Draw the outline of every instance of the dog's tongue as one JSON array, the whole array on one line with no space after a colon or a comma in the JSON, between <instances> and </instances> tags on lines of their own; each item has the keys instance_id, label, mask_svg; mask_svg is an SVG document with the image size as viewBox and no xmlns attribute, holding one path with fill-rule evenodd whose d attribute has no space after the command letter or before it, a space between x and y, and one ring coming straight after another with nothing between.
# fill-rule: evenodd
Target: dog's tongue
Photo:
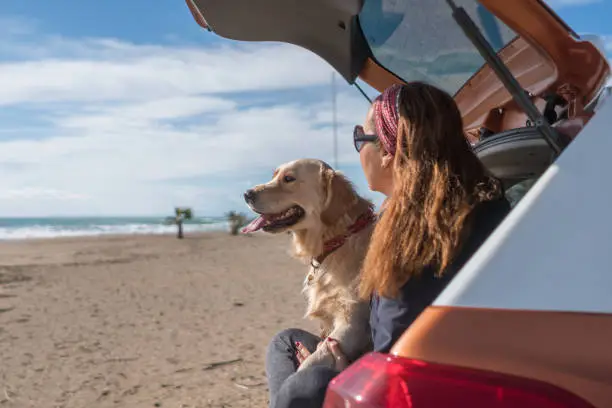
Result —
<instances>
[{"instance_id":1,"label":"dog's tongue","mask_svg":"<svg viewBox=\"0 0 612 408\"><path fill-rule=\"evenodd\" d=\"M251 233L256 231L260 229L264 226L266 222L264 218L261 216L259 216L249 224L242 229L242 233Z\"/></svg>"}]
</instances>

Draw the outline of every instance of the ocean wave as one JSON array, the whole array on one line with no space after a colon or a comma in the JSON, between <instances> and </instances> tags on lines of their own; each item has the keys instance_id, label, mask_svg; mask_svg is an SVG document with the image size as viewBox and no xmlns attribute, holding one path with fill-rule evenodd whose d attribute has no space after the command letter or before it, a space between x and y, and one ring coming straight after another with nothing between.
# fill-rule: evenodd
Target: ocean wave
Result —
<instances>
[{"instance_id":1,"label":"ocean wave","mask_svg":"<svg viewBox=\"0 0 612 408\"><path fill-rule=\"evenodd\" d=\"M121 224L117 223L103 223L95 224L89 223L85 225L72 222L64 224L58 223L43 224L23 223L26 225L3 225L0 221L0 240L17 240L47 238L72 237L87 236L116 235L149 235L176 234L177 229L175 225L165 225L162 223L125 223ZM208 223L196 224L190 223L183 226L185 234L203 232L227 230L229 225L224 221L217 221Z\"/></svg>"}]
</instances>

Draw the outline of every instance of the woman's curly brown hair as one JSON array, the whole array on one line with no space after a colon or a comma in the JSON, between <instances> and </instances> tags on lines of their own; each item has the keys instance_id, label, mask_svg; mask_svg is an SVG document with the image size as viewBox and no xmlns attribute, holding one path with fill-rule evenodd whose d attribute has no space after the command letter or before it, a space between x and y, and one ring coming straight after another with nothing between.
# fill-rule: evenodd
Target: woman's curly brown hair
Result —
<instances>
[{"instance_id":1,"label":"woman's curly brown hair","mask_svg":"<svg viewBox=\"0 0 612 408\"><path fill-rule=\"evenodd\" d=\"M480 202L498 198L503 193L499 181L489 175L465 138L461 114L452 97L436 87L417 82L401 87L399 98L399 118L396 151L393 161L393 194L387 199L383 213L375 228L369 249L364 263L360 285L360 295L367 299L374 293L387 297L395 297L405 283L428 267L432 267L440 274L452 261L469 229L468 218L473 208Z\"/></svg>"}]
</instances>

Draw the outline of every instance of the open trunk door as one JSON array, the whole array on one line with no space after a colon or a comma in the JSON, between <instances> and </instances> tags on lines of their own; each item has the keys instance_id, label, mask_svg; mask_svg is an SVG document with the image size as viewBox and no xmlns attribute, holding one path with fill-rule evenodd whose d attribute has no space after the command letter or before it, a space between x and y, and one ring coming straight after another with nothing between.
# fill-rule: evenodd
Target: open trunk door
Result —
<instances>
[{"instance_id":1,"label":"open trunk door","mask_svg":"<svg viewBox=\"0 0 612 408\"><path fill-rule=\"evenodd\" d=\"M195 19L203 27L225 38L243 41L270 41L290 43L307 49L324 59L350 83L360 78L380 91L395 82L425 80L454 94L463 114L467 129L477 128L489 119L489 111L512 103L512 97L453 18L453 11L446 0L311 0L307 1L285 0L186 0ZM534 95L560 91L573 105L572 109L581 110L600 93L611 73L607 60L592 42L582 40L541 0L455 0L455 5L464 8L524 90Z\"/></svg>"}]
</instances>

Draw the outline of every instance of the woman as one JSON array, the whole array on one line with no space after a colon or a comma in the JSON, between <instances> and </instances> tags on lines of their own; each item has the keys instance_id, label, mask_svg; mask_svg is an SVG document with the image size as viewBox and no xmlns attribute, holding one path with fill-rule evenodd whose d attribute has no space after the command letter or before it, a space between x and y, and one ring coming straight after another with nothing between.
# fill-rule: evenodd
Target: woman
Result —
<instances>
[{"instance_id":1,"label":"woman","mask_svg":"<svg viewBox=\"0 0 612 408\"><path fill-rule=\"evenodd\" d=\"M371 302L370 321L374 351L388 352L393 344L416 318L437 296L510 210L499 181L491 177L473 152L464 135L462 119L457 106L450 95L430 85L416 82L405 85L395 85L387 89L374 101L363 126L356 126L354 134L355 146L359 153L362 167L371 190L380 192L387 197L372 237L361 275L360 295ZM290 329L277 334L269 346L266 365L272 407L321 407L328 382L349 364L333 338L324 341L302 330ZM335 369L315 367L296 372L297 365L317 347L328 347L338 360Z\"/></svg>"}]
</instances>

